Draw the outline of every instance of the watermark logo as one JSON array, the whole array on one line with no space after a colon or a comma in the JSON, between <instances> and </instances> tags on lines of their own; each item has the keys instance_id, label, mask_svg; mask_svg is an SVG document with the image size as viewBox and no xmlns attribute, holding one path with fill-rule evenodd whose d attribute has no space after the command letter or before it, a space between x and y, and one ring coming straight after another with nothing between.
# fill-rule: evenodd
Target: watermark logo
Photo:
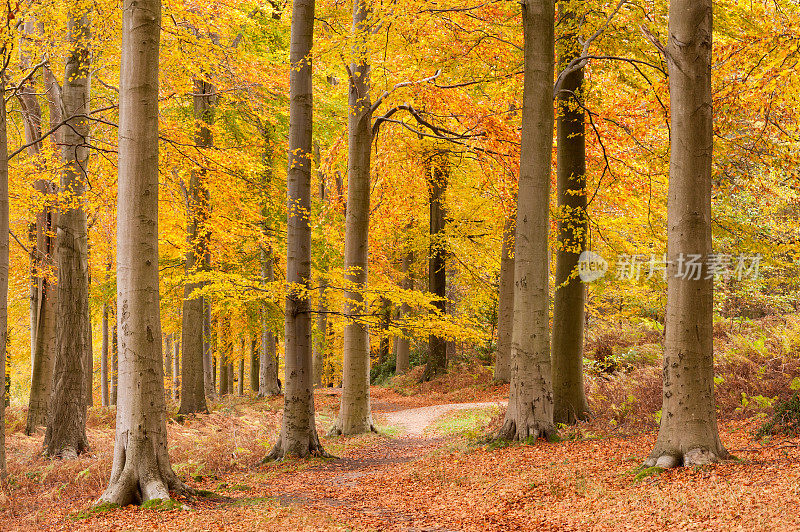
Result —
<instances>
[{"instance_id":1,"label":"watermark logo","mask_svg":"<svg viewBox=\"0 0 800 532\"><path fill-rule=\"evenodd\" d=\"M580 279L585 283L594 281L603 277L608 269L608 262L602 256L592 251L586 250L581 253L578 262L578 271Z\"/></svg>"}]
</instances>

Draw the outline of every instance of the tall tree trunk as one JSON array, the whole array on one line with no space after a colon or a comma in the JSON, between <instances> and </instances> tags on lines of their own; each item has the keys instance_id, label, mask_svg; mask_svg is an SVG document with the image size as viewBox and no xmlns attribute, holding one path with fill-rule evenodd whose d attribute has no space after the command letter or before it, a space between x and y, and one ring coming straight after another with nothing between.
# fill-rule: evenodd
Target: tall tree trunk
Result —
<instances>
[{"instance_id":1,"label":"tall tree trunk","mask_svg":"<svg viewBox=\"0 0 800 532\"><path fill-rule=\"evenodd\" d=\"M380 323L381 331L381 335L379 345L379 365L382 366L386 364L389 358L391 343L391 338L389 334L389 329L391 325L392 313L392 308L391 299L382 296L381 301Z\"/></svg>"},{"instance_id":2,"label":"tall tree trunk","mask_svg":"<svg viewBox=\"0 0 800 532\"><path fill-rule=\"evenodd\" d=\"M109 318L108 303L104 301L102 313L102 335L101 358L101 403L103 407L109 407L109 381L108 377L109 351Z\"/></svg>"},{"instance_id":3,"label":"tall tree trunk","mask_svg":"<svg viewBox=\"0 0 800 532\"><path fill-rule=\"evenodd\" d=\"M510 382L511 376L511 352L514 311L514 260L513 256L514 244L514 219L510 217L505 220L501 250L498 303L498 337L495 363L494 380L501 382Z\"/></svg>"},{"instance_id":4,"label":"tall tree trunk","mask_svg":"<svg viewBox=\"0 0 800 532\"><path fill-rule=\"evenodd\" d=\"M244 357L244 346L243 344L242 353L242 358L240 358L238 368L238 372L237 393L240 397L244 395L244 368L245 364Z\"/></svg>"},{"instance_id":5,"label":"tall tree trunk","mask_svg":"<svg viewBox=\"0 0 800 532\"><path fill-rule=\"evenodd\" d=\"M250 371L249 376L250 386L250 390L257 393L259 389L259 375L260 363L257 339L253 338L250 344Z\"/></svg>"},{"instance_id":6,"label":"tall tree trunk","mask_svg":"<svg viewBox=\"0 0 800 532\"><path fill-rule=\"evenodd\" d=\"M180 376L179 372L180 364L180 342L174 342L173 349L173 359L174 361L172 369L172 390L171 392L173 400L178 400L180 396Z\"/></svg>"},{"instance_id":7,"label":"tall tree trunk","mask_svg":"<svg viewBox=\"0 0 800 532\"><path fill-rule=\"evenodd\" d=\"M410 362L410 339L408 331L404 328L402 336L395 337L394 344L396 374L401 374L405 373L409 370ZM414 261L414 253L412 249L408 249L403 256L401 263L401 272L403 276L401 283L401 287L405 290L414 290L414 279L412 270L412 266ZM398 321L408 319L411 309L410 305L404 302L399 308L397 317ZM406 228L411 230L411 223Z\"/></svg>"},{"instance_id":8,"label":"tall tree trunk","mask_svg":"<svg viewBox=\"0 0 800 532\"><path fill-rule=\"evenodd\" d=\"M218 379L220 397L232 393L229 383L229 376L228 371L232 354L232 347L230 317L221 315L219 349L219 381Z\"/></svg>"},{"instance_id":9,"label":"tall tree trunk","mask_svg":"<svg viewBox=\"0 0 800 532\"><path fill-rule=\"evenodd\" d=\"M116 299L114 302L114 307L112 310L112 338L111 361L110 396L110 405L116 406L117 404L119 384L118 377L119 366L118 347L118 337L116 313Z\"/></svg>"},{"instance_id":10,"label":"tall tree trunk","mask_svg":"<svg viewBox=\"0 0 800 532\"><path fill-rule=\"evenodd\" d=\"M56 286L51 280L55 247L55 233L57 217L53 203L55 186L49 179L37 179L34 183L34 188L41 196L44 204L37 213L31 240L31 340L32 374L25 433L30 436L38 427L47 425L49 403L52 392L56 342ZM41 139L41 108L34 82L34 77L22 84L17 94L22 112L26 144L31 144L27 150L31 157L38 158L43 144L34 141ZM23 70L30 67L29 49L35 45L31 42L36 32L36 20L30 16L24 23L20 46Z\"/></svg>"},{"instance_id":11,"label":"tall tree trunk","mask_svg":"<svg viewBox=\"0 0 800 532\"><path fill-rule=\"evenodd\" d=\"M211 309L210 303L207 298L203 298L203 366L205 394L207 399L212 399L216 397L215 378L215 370L213 358L213 342L214 332L212 328ZM210 269L210 257L207 251L205 262L206 269Z\"/></svg>"},{"instance_id":12,"label":"tall tree trunk","mask_svg":"<svg viewBox=\"0 0 800 532\"><path fill-rule=\"evenodd\" d=\"M446 312L446 256L447 252L444 232L445 224L445 211L444 204L448 178L446 154L436 151L426 154L427 175L429 191L430 225L429 276L429 291L440 299L432 303L441 315ZM429 337L429 346L426 364L422 379L426 381L446 371L447 363L446 339L432 333Z\"/></svg>"},{"instance_id":13,"label":"tall tree trunk","mask_svg":"<svg viewBox=\"0 0 800 532\"><path fill-rule=\"evenodd\" d=\"M564 77L557 98L557 180L558 217L555 286L551 348L553 388L554 421L558 423L574 423L589 416L589 408L584 388L583 367L583 346L585 314L585 286L577 275L578 261L581 253L586 247L589 226L587 212L584 113L580 100L583 96L583 68ZM567 8L562 7L559 22L563 29L559 38L558 53L559 69L565 68L581 54L581 46L576 34L578 16L573 10L573 4L566 4Z\"/></svg>"},{"instance_id":14,"label":"tall tree trunk","mask_svg":"<svg viewBox=\"0 0 800 532\"><path fill-rule=\"evenodd\" d=\"M158 251L158 85L161 9L160 0L123 0L121 76L120 81L119 154L117 252L118 328L120 332L120 402L117 412L114 458L109 485L98 502L124 505L156 499L169 499L171 491L182 492L186 488L173 471L167 449L166 416L159 302Z\"/></svg>"},{"instance_id":15,"label":"tall tree trunk","mask_svg":"<svg viewBox=\"0 0 800 532\"><path fill-rule=\"evenodd\" d=\"M316 320L316 335L313 348L314 387L322 387L323 382L325 357L328 345L327 341L328 327L328 296L326 292L328 288L328 278L329 260L327 251L328 247L327 240L324 235L322 244L323 250L320 260L319 288L318 305ZM314 160L318 168L317 173L319 184L319 195L324 209L329 203L329 196L326 185L326 176L321 167L321 158L319 142L314 142Z\"/></svg>"},{"instance_id":16,"label":"tall tree trunk","mask_svg":"<svg viewBox=\"0 0 800 532\"><path fill-rule=\"evenodd\" d=\"M180 414L207 412L206 395L206 374L204 370L204 349L203 330L204 310L202 297L189 298L193 290L201 287L200 283L187 283L185 287L183 308L182 341L181 401L179 409ZM185 260L186 273L191 274L201 267L208 245L208 233L207 224L209 201L205 167L192 170L188 196L188 203L190 218L187 238L189 245ZM213 122L215 90L211 84L199 79L194 79L193 111L198 125L195 141L199 148L212 146L212 135L209 125Z\"/></svg>"},{"instance_id":17,"label":"tall tree trunk","mask_svg":"<svg viewBox=\"0 0 800 532\"><path fill-rule=\"evenodd\" d=\"M9 203L8 180L8 155L7 122L5 100L0 105L0 358L0 384L2 391L0 395L0 478L4 477L6 472L5 433L5 399L6 366L8 339L8 329L7 325L8 315L9 242ZM0 89L4 92L7 74L4 67L0 72ZM6 49L0 58L4 60L2 64L7 64Z\"/></svg>"},{"instance_id":18,"label":"tall tree trunk","mask_svg":"<svg viewBox=\"0 0 800 532\"><path fill-rule=\"evenodd\" d=\"M701 465L730 457L720 440L716 418L713 376L713 277L701 272L698 279L678 278L678 259L695 255L706 260L712 251L711 208L713 135L711 81L712 35L712 0L670 0L668 39L666 47L671 109L671 140L670 173L667 210L668 240L668 267L665 351L663 369L663 399L661 423L655 447L646 462L648 466L667 467Z\"/></svg>"},{"instance_id":19,"label":"tall tree trunk","mask_svg":"<svg viewBox=\"0 0 800 532\"><path fill-rule=\"evenodd\" d=\"M554 433L549 336L549 261L548 245L550 181L553 137L553 113L552 89L554 74L554 0L522 0L522 18L524 41L524 78L520 169L515 240L515 274L514 319L512 337L512 376L508 409L498 437L507 440L534 440Z\"/></svg>"},{"instance_id":20,"label":"tall tree trunk","mask_svg":"<svg viewBox=\"0 0 800 532\"><path fill-rule=\"evenodd\" d=\"M348 130L348 206L345 218L344 271L344 314L347 320L343 333L343 367L341 403L339 414L329 433L345 435L358 434L375 430L371 413L369 390L370 362L369 331L366 321L359 317L367 314L365 292L368 279L368 252L372 126L372 113L370 95L370 66L367 60L371 18L371 11L367 1L355 0L353 10L352 33L354 41L352 54L357 60L350 66Z\"/></svg>"},{"instance_id":21,"label":"tall tree trunk","mask_svg":"<svg viewBox=\"0 0 800 532\"><path fill-rule=\"evenodd\" d=\"M89 447L85 429L88 401L87 368L91 363L91 326L89 316L88 226L83 200L87 180L89 121L83 116L89 113L90 67L91 54L88 47L90 34L89 15L84 9L70 14L69 24L70 52L66 60L62 101L69 120L63 134L62 157L65 163L61 179L61 189L65 199L59 216L57 238L57 275L56 347L53 389L44 444L47 452L50 456L75 457Z\"/></svg>"},{"instance_id":22,"label":"tall tree trunk","mask_svg":"<svg viewBox=\"0 0 800 532\"><path fill-rule=\"evenodd\" d=\"M263 397L279 394L281 390L278 381L278 362L276 354L276 341L268 313L270 302L266 301L262 304L261 313L261 334L259 383L258 396ZM267 245L261 248L262 280L266 283L274 282L274 274L272 248Z\"/></svg>"},{"instance_id":23,"label":"tall tree trunk","mask_svg":"<svg viewBox=\"0 0 800 532\"><path fill-rule=\"evenodd\" d=\"M311 354L311 327L310 304L307 295L311 282L311 229L308 216L311 211L310 201L313 105L311 50L313 43L314 15L314 0L294 0L292 8L290 54L289 154L287 177L287 293L285 309L285 381L284 410L279 439L265 459L280 459L288 455L303 457L313 454L325 454L316 432L313 389L313 364Z\"/></svg>"}]
</instances>

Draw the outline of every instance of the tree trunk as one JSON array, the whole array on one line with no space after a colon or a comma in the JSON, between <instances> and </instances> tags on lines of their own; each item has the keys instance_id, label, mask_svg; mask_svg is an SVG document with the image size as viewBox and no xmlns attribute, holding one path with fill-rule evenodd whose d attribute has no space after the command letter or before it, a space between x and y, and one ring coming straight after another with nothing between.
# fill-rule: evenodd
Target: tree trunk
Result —
<instances>
[{"instance_id":1,"label":"tree trunk","mask_svg":"<svg viewBox=\"0 0 800 532\"><path fill-rule=\"evenodd\" d=\"M6 471L5 436L5 399L6 366L8 339L8 329L7 325L8 315L9 242L9 207L8 174L7 120L5 103L0 106L0 236L0 290L0 347L0 355L2 359L0 363L0 385L2 389L0 396L0 478L4 478ZM0 89L5 89L6 72L4 67L0 73ZM3 57L3 64L7 64L7 57Z\"/></svg>"},{"instance_id":2,"label":"tree trunk","mask_svg":"<svg viewBox=\"0 0 800 532\"><path fill-rule=\"evenodd\" d=\"M317 338L314 346L315 350L314 355L314 385L317 387L322 387L323 383L325 356L327 350L328 318L327 320L328 308L328 297L326 293L328 289L328 282L325 276L326 270L319 278L319 294L317 319Z\"/></svg>"},{"instance_id":3,"label":"tree trunk","mask_svg":"<svg viewBox=\"0 0 800 532\"><path fill-rule=\"evenodd\" d=\"M514 219L510 217L505 221L501 254L498 303L498 332L497 349L495 363L494 380L500 382L510 382L511 376L511 352L514 311L514 260L513 256L514 244Z\"/></svg>"},{"instance_id":4,"label":"tree trunk","mask_svg":"<svg viewBox=\"0 0 800 532\"><path fill-rule=\"evenodd\" d=\"M557 99L557 186L558 214L556 266L551 347L553 387L554 422L570 424L587 418L590 412L584 388L583 361L583 348L585 313L585 286L576 273L581 252L586 248L589 227L587 211L584 112L579 102L583 97L583 68L564 77ZM564 69L581 54L581 46L576 34L578 17L571 7L562 8L559 23L562 27L558 50L559 68Z\"/></svg>"},{"instance_id":5,"label":"tree trunk","mask_svg":"<svg viewBox=\"0 0 800 532\"><path fill-rule=\"evenodd\" d=\"M396 375L403 374L409 370L410 362L410 339L408 330L404 329L402 336L395 337L394 343ZM408 249L402 258L401 267L401 272L403 276L401 283L401 287L405 290L414 290L414 281L412 267L414 260L414 254L412 249ZM398 311L398 322L409 318L411 306L404 302L400 307ZM411 223L406 228L411 230Z\"/></svg>"},{"instance_id":6,"label":"tree trunk","mask_svg":"<svg viewBox=\"0 0 800 532\"><path fill-rule=\"evenodd\" d=\"M34 188L42 197L44 204L36 214L36 221L31 234L31 348L32 376L25 433L30 436L38 427L47 425L49 403L52 392L56 342L56 288L49 278L52 274L55 248L55 226L57 217L53 204L55 185L47 179L37 179L34 183ZM42 135L40 107L33 77L21 85L17 95L22 112L26 144L31 144L26 151L31 157L38 158L41 150L41 142L34 143ZM21 60L23 69L30 68L30 59L25 52L36 44L30 43L36 31L36 20L29 16L24 25L20 45L22 49Z\"/></svg>"},{"instance_id":7,"label":"tree trunk","mask_svg":"<svg viewBox=\"0 0 800 532\"><path fill-rule=\"evenodd\" d=\"M180 414L208 412L206 401L206 373L204 369L204 345L203 332L204 310L202 297L189 298L192 292L201 287L201 283L187 283L184 292L182 335L181 401L179 409ZM197 273L200 268L208 246L209 232L207 226L209 199L205 168L197 168L192 170L188 194L189 225L187 233L189 248L186 254L185 267L187 274ZM212 135L209 125L213 122L215 90L211 84L199 79L194 79L193 116L199 126L195 134L195 141L198 147L205 148L212 146Z\"/></svg>"},{"instance_id":8,"label":"tree trunk","mask_svg":"<svg viewBox=\"0 0 800 532\"><path fill-rule=\"evenodd\" d=\"M250 345L250 371L249 376L250 386L250 390L257 393L259 389L259 373L260 365L257 339L253 338Z\"/></svg>"},{"instance_id":9,"label":"tree trunk","mask_svg":"<svg viewBox=\"0 0 800 532\"><path fill-rule=\"evenodd\" d=\"M554 72L554 0L522 0L522 11L524 46L524 78L520 169L515 239L515 274L514 319L512 337L512 374L508 409L498 437L507 440L534 440L554 434L549 335L549 261L548 242L550 177L553 139L553 111L552 91Z\"/></svg>"},{"instance_id":10,"label":"tree trunk","mask_svg":"<svg viewBox=\"0 0 800 532\"><path fill-rule=\"evenodd\" d=\"M432 303L441 315L446 312L446 256L447 252L444 232L445 224L445 211L444 204L448 178L446 155L437 151L426 154L428 170L427 174L429 190L430 224L429 275L429 291L440 299ZM429 345L427 361L422 380L427 381L446 371L447 365L447 343L445 339L432 333L429 337Z\"/></svg>"},{"instance_id":11,"label":"tree trunk","mask_svg":"<svg viewBox=\"0 0 800 532\"><path fill-rule=\"evenodd\" d=\"M227 316L222 316L220 326L219 365L219 393L220 397L233 393L229 386L229 376L228 374L229 362L232 355L232 342L230 337L231 333L230 328L230 318Z\"/></svg>"},{"instance_id":12,"label":"tree trunk","mask_svg":"<svg viewBox=\"0 0 800 532\"><path fill-rule=\"evenodd\" d=\"M164 351L165 355L165 375L171 378L173 373L173 351L174 335L171 333L165 337L165 347ZM165 388L165 397L171 397L171 384Z\"/></svg>"},{"instance_id":13,"label":"tree trunk","mask_svg":"<svg viewBox=\"0 0 800 532\"><path fill-rule=\"evenodd\" d=\"M174 400L178 400L180 396L180 377L179 373L180 363L180 342L174 342L173 347L173 358L174 362L172 368L172 388L171 395Z\"/></svg>"},{"instance_id":14,"label":"tree trunk","mask_svg":"<svg viewBox=\"0 0 800 532\"><path fill-rule=\"evenodd\" d=\"M242 358L240 358L239 363L238 372L237 393L240 397L244 395L244 370L245 362L243 357L244 355L244 347L243 345L242 354Z\"/></svg>"},{"instance_id":15,"label":"tree trunk","mask_svg":"<svg viewBox=\"0 0 800 532\"><path fill-rule=\"evenodd\" d=\"M53 389L44 444L48 455L73 458L88 449L88 441L85 428L87 411L87 367L91 362L91 326L89 316L89 288L87 218L82 202L87 181L89 121L81 116L89 113L90 65L90 52L87 45L90 37L89 14L84 11L70 14L69 24L70 52L66 60L62 101L69 120L63 134L62 157L65 163L61 179L61 191L69 200L63 201L58 223L57 240L57 275L56 347Z\"/></svg>"},{"instance_id":16,"label":"tree trunk","mask_svg":"<svg viewBox=\"0 0 800 532\"><path fill-rule=\"evenodd\" d=\"M213 358L213 345L214 331L212 327L211 310L210 302L205 298L203 298L203 365L205 394L207 399L212 399L216 397L215 377L215 370ZM210 270L210 258L208 253L206 253L205 267Z\"/></svg>"},{"instance_id":17,"label":"tree trunk","mask_svg":"<svg viewBox=\"0 0 800 532\"><path fill-rule=\"evenodd\" d=\"M315 426L313 386L313 366L311 354L311 327L310 304L307 295L311 282L311 229L308 216L311 211L310 201L313 105L311 51L313 41L314 17L314 0L294 0L292 7L290 55L289 155L287 178L287 290L285 310L285 382L284 411L279 439L265 459L282 459L288 455L300 457L324 454Z\"/></svg>"},{"instance_id":18,"label":"tree trunk","mask_svg":"<svg viewBox=\"0 0 800 532\"><path fill-rule=\"evenodd\" d=\"M678 278L678 258L697 256L705 261L712 251L711 208L713 135L711 83L712 31L712 0L671 0L666 54L670 88L671 116L671 147L668 201L668 269L665 349L663 371L663 402L660 428L655 446L645 465L667 467L701 465L728 458L729 454L723 446L718 433L714 395L713 342L713 277L701 272L698 279Z\"/></svg>"},{"instance_id":19,"label":"tree trunk","mask_svg":"<svg viewBox=\"0 0 800 532\"><path fill-rule=\"evenodd\" d=\"M101 403L103 407L109 407L109 383L108 374L109 352L109 315L107 302L104 302L102 314L102 335L101 358Z\"/></svg>"},{"instance_id":20,"label":"tree trunk","mask_svg":"<svg viewBox=\"0 0 800 532\"><path fill-rule=\"evenodd\" d=\"M364 0L355 0L353 10L352 33L354 41L353 54L357 61L350 65L348 129L348 204L345 221L344 272L344 314L347 320L343 333L343 368L341 401L339 414L329 434L353 435L375 430L371 413L369 392L370 362L369 331L366 321L360 317L367 314L365 294L368 278L368 252L372 123L372 113L370 97L370 66L367 60L371 18L370 6Z\"/></svg>"},{"instance_id":21,"label":"tree trunk","mask_svg":"<svg viewBox=\"0 0 800 532\"><path fill-rule=\"evenodd\" d=\"M229 394L234 395L236 392L236 375L235 368L233 360L228 361L227 377L228 375L228 388Z\"/></svg>"},{"instance_id":22,"label":"tree trunk","mask_svg":"<svg viewBox=\"0 0 800 532\"><path fill-rule=\"evenodd\" d=\"M122 54L120 82L119 153L117 252L118 327L120 334L120 402L117 412L114 458L109 485L98 502L123 505L170 498L170 491L184 491L185 487L172 470L167 448L166 416L159 302L158 253L158 98L159 47L161 10L160 0L123 0Z\"/></svg>"},{"instance_id":23,"label":"tree trunk","mask_svg":"<svg viewBox=\"0 0 800 532\"><path fill-rule=\"evenodd\" d=\"M381 307L380 320L381 334L379 346L379 365L382 366L386 364L389 358L391 342L391 338L389 334L389 329L391 325L392 311L392 307L391 300L385 297L381 297Z\"/></svg>"},{"instance_id":24,"label":"tree trunk","mask_svg":"<svg viewBox=\"0 0 800 532\"><path fill-rule=\"evenodd\" d=\"M118 392L118 373L119 369L118 358L118 336L116 314L116 300L114 303L114 309L112 309L112 344L111 357L112 355L111 366L110 393L110 405L117 406Z\"/></svg>"},{"instance_id":25,"label":"tree trunk","mask_svg":"<svg viewBox=\"0 0 800 532\"><path fill-rule=\"evenodd\" d=\"M262 305L261 312L261 334L259 382L258 396L262 397L279 394L281 390L278 381L278 363L276 353L276 339L269 320L268 311L270 303L265 301ZM266 283L274 282L274 273L272 251L271 247L267 246L261 249L262 267L262 280Z\"/></svg>"}]
</instances>

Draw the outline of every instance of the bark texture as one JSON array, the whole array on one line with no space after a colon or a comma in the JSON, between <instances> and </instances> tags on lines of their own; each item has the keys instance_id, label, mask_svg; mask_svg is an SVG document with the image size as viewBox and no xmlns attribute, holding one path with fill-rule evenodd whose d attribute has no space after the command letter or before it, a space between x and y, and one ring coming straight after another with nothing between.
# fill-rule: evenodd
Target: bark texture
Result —
<instances>
[{"instance_id":1,"label":"bark texture","mask_svg":"<svg viewBox=\"0 0 800 532\"><path fill-rule=\"evenodd\" d=\"M117 277L118 322L120 355L119 382L121 391L117 413L114 459L109 484L98 502L123 505L170 498L170 491L183 491L185 487L174 473L168 456L159 299L158 255L158 85L161 6L159 0L123 0L122 51L120 86Z\"/></svg>"},{"instance_id":2,"label":"bark texture","mask_svg":"<svg viewBox=\"0 0 800 532\"><path fill-rule=\"evenodd\" d=\"M498 302L498 336L495 363L494 379L499 382L510 382L511 376L511 362L512 356L511 352L514 311L514 232L515 226L513 218L509 218L505 221L501 251Z\"/></svg>"},{"instance_id":3,"label":"bark texture","mask_svg":"<svg viewBox=\"0 0 800 532\"><path fill-rule=\"evenodd\" d=\"M205 298L203 298L203 369L205 393L207 400L212 399L216 397L215 379L215 370L213 356L213 344L214 332L212 327L211 310L210 302ZM207 252L204 261L206 270L210 269L210 256Z\"/></svg>"},{"instance_id":4,"label":"bark texture","mask_svg":"<svg viewBox=\"0 0 800 532\"><path fill-rule=\"evenodd\" d=\"M707 279L704 270L698 279L678 278L677 259L698 254L705 262L712 250L711 209L713 135L711 83L712 25L712 0L671 0L666 51L670 90L671 116L671 154L667 212L668 238L668 267L665 350L663 369L663 397L661 423L655 447L646 461L647 466L671 467L705 464L730 457L719 438L714 397L713 342L713 279Z\"/></svg>"},{"instance_id":5,"label":"bark texture","mask_svg":"<svg viewBox=\"0 0 800 532\"><path fill-rule=\"evenodd\" d=\"M370 17L371 11L367 2L355 0L353 7L352 29L354 62L350 65L348 131L348 197L345 221L344 270L344 314L347 320L343 333L343 365L341 402L338 416L330 431L332 435L347 435L358 434L375 430L372 418L369 393L370 355L368 324L362 317L367 314L366 301L364 294L368 279L368 253L372 124L372 113L370 95L370 65L367 59Z\"/></svg>"},{"instance_id":6,"label":"bark texture","mask_svg":"<svg viewBox=\"0 0 800 532\"><path fill-rule=\"evenodd\" d=\"M250 345L250 363L249 378L250 390L257 393L259 389L259 376L260 364L258 347L258 343L254 338Z\"/></svg>"},{"instance_id":7,"label":"bark texture","mask_svg":"<svg viewBox=\"0 0 800 532\"><path fill-rule=\"evenodd\" d=\"M328 296L326 292L328 289L328 282L325 276L326 270L319 278L319 294L317 314L317 334L314 346L313 360L314 364L314 385L317 387L322 387L323 383L325 356L328 344L328 321L327 317L328 309Z\"/></svg>"},{"instance_id":8,"label":"bark texture","mask_svg":"<svg viewBox=\"0 0 800 532\"><path fill-rule=\"evenodd\" d=\"M0 235L4 235L0 240L0 357L0 382L2 386L0 396L0 478L4 478L6 471L5 436L5 384L8 330L7 324L8 316L8 305L9 251L9 210L7 121L5 105L0 105ZM1 71L0 76L0 89L5 89L6 71Z\"/></svg>"},{"instance_id":9,"label":"bark texture","mask_svg":"<svg viewBox=\"0 0 800 532\"><path fill-rule=\"evenodd\" d=\"M180 342L175 342L173 346L173 361L174 361L172 369L172 388L171 393L174 400L180 399L180 383L179 366L180 360Z\"/></svg>"},{"instance_id":10,"label":"bark texture","mask_svg":"<svg viewBox=\"0 0 800 532\"><path fill-rule=\"evenodd\" d=\"M69 24L70 51L66 61L62 100L65 112L69 118L63 134L62 157L65 163L61 179L62 200L57 233L57 285L56 346L53 388L44 443L48 456L74 457L89 448L85 429L90 376L87 370L91 363L91 326L89 316L88 226L83 201L87 178L89 122L85 115L89 112L90 66L90 52L88 48L90 34L89 15L85 12L70 13Z\"/></svg>"},{"instance_id":11,"label":"bark texture","mask_svg":"<svg viewBox=\"0 0 800 532\"><path fill-rule=\"evenodd\" d=\"M265 459L280 459L290 456L304 457L325 454L317 435L314 412L312 347L310 305L307 295L311 282L311 248L310 205L313 105L311 52L314 27L314 0L294 0L292 6L290 54L289 158L287 176L287 291L285 310L285 384L284 409L279 439Z\"/></svg>"},{"instance_id":12,"label":"bark texture","mask_svg":"<svg viewBox=\"0 0 800 532\"><path fill-rule=\"evenodd\" d=\"M549 200L554 118L552 95L554 72L554 0L522 0L522 16L524 47L524 78L520 169L515 240L515 274L514 319L512 337L512 375L508 408L498 437L507 440L534 440L554 434L549 335L549 273L548 258Z\"/></svg>"},{"instance_id":13,"label":"bark texture","mask_svg":"<svg viewBox=\"0 0 800 532\"><path fill-rule=\"evenodd\" d=\"M446 286L447 282L446 259L447 252L444 232L445 226L445 209L444 203L448 177L448 171L446 157L443 153L431 152L427 154L430 221L429 278L429 291L440 299L432 303L442 315L446 312ZM432 333L429 337L428 357L422 379L427 381L439 374L446 372L447 366L447 343L445 339Z\"/></svg>"},{"instance_id":14,"label":"bark texture","mask_svg":"<svg viewBox=\"0 0 800 532\"><path fill-rule=\"evenodd\" d=\"M101 403L103 407L109 407L109 380L108 376L109 352L109 318L108 303L104 303L102 313L102 324L101 322L102 332L101 359Z\"/></svg>"},{"instance_id":15,"label":"bark texture","mask_svg":"<svg viewBox=\"0 0 800 532\"><path fill-rule=\"evenodd\" d=\"M398 336L394 338L395 370L396 374L402 374L408 372L410 365L410 339L409 332L404 330L402 336ZM405 290L414 290L414 278L411 270L414 260L414 252L409 248L403 256L400 269L403 276L401 283L401 287ZM404 302L399 306L397 317L400 322L409 317L411 309L410 305ZM410 223L407 229L411 229Z\"/></svg>"},{"instance_id":16,"label":"bark texture","mask_svg":"<svg viewBox=\"0 0 800 532\"><path fill-rule=\"evenodd\" d=\"M585 286L576 273L581 252L587 247L588 219L587 211L584 112L580 104L583 85L583 68L567 75L563 80L557 99L557 190L558 212L556 268L551 347L554 409L554 422L570 424L587 418L590 413L584 387L583 360ZM578 18L569 8L561 8L559 24L563 29L559 39L558 54L559 68L566 68L582 51L576 33Z\"/></svg>"},{"instance_id":17,"label":"bark texture","mask_svg":"<svg viewBox=\"0 0 800 532\"><path fill-rule=\"evenodd\" d=\"M179 413L183 414L208 412L206 400L206 374L204 370L204 338L203 334L204 308L202 297L191 297L192 292L201 287L201 283L187 283L185 287L182 317L182 348L181 389ZM208 245L209 234L206 221L208 217L209 199L205 168L197 168L192 170L187 198L189 221L187 233L188 248L185 259L185 269L187 274L193 274L203 267L203 261ZM193 113L196 121L195 143L201 148L211 147L212 143L212 135L209 124L213 123L215 90L211 84L199 79L194 79Z\"/></svg>"}]
</instances>

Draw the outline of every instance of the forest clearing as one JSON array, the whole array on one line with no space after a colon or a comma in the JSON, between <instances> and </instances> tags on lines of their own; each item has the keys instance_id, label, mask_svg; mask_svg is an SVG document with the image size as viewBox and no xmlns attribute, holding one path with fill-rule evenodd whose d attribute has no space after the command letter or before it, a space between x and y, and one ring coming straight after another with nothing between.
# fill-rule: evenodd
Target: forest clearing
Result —
<instances>
[{"instance_id":1,"label":"forest clearing","mask_svg":"<svg viewBox=\"0 0 800 532\"><path fill-rule=\"evenodd\" d=\"M11 530L800 530L800 46L800 4L795 0L236 0L19 0L0 5L0 302L0 531Z\"/></svg>"}]
</instances>

